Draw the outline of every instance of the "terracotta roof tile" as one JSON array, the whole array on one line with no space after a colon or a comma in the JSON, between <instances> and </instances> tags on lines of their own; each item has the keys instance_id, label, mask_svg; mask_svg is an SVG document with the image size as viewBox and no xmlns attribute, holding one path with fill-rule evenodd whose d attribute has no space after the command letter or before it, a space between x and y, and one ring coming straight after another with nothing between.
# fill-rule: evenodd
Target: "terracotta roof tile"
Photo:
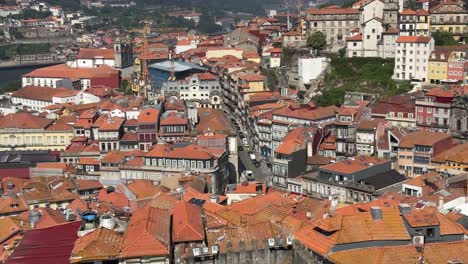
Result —
<instances>
[{"instance_id":1,"label":"terracotta roof tile","mask_svg":"<svg viewBox=\"0 0 468 264\"><path fill-rule=\"evenodd\" d=\"M372 166L382 164L390 161L376 157L361 155L362 156L357 156L353 158L320 167L320 169L337 172L339 173L350 174L366 169Z\"/></svg>"},{"instance_id":2,"label":"terracotta roof tile","mask_svg":"<svg viewBox=\"0 0 468 264\"><path fill-rule=\"evenodd\" d=\"M362 34L357 34L353 36L347 38L347 41L362 41Z\"/></svg>"},{"instance_id":3,"label":"terracotta roof tile","mask_svg":"<svg viewBox=\"0 0 468 264\"><path fill-rule=\"evenodd\" d=\"M148 108L141 111L138 117L138 122L139 124L148 123L157 123L159 119L160 111L156 109L152 108Z\"/></svg>"},{"instance_id":4,"label":"terracotta roof tile","mask_svg":"<svg viewBox=\"0 0 468 264\"><path fill-rule=\"evenodd\" d=\"M156 187L151 180L136 179L131 182L131 183L127 184L127 188L135 195L137 199L147 198L148 197L152 197L157 194L161 192L160 188Z\"/></svg>"},{"instance_id":5,"label":"terracotta roof tile","mask_svg":"<svg viewBox=\"0 0 468 264\"><path fill-rule=\"evenodd\" d=\"M424 130L418 130L420 131L413 132L406 135L402 137L399 143L399 147L408 148L412 148L416 145L427 146L432 146L438 142L446 139L451 137L449 134L437 132L432 132Z\"/></svg>"},{"instance_id":6,"label":"terracotta roof tile","mask_svg":"<svg viewBox=\"0 0 468 264\"><path fill-rule=\"evenodd\" d=\"M413 245L405 245L403 246L373 247L343 251L332 253L327 258L334 263L339 264L381 264L404 263L410 263L421 258L421 252ZM465 254L468 249L468 241L458 241L456 242L430 243L424 245L424 261L428 263L448 263L452 260L467 262L468 258L467 254Z\"/></svg>"},{"instance_id":7,"label":"terracotta roof tile","mask_svg":"<svg viewBox=\"0 0 468 264\"><path fill-rule=\"evenodd\" d=\"M430 42L432 38L431 37L423 36L399 36L397 40L397 43L428 43Z\"/></svg>"},{"instance_id":8,"label":"terracotta roof tile","mask_svg":"<svg viewBox=\"0 0 468 264\"><path fill-rule=\"evenodd\" d=\"M101 58L111 60L115 59L114 58L114 50L112 49L107 49L87 48L81 48L76 58L79 59L92 59Z\"/></svg>"},{"instance_id":9,"label":"terracotta roof tile","mask_svg":"<svg viewBox=\"0 0 468 264\"><path fill-rule=\"evenodd\" d=\"M125 236L121 252L121 257L125 259L126 258L152 256L165 256L169 257L170 252L169 252L171 216L170 210L164 209L154 208L150 206L145 206L145 207L134 212L128 226Z\"/></svg>"},{"instance_id":10,"label":"terracotta roof tile","mask_svg":"<svg viewBox=\"0 0 468 264\"><path fill-rule=\"evenodd\" d=\"M70 257L70 263L76 263L90 261L107 260L116 259L119 257L121 248L123 243L123 234L118 232L101 227L81 237L76 241Z\"/></svg>"},{"instance_id":11,"label":"terracotta roof tile","mask_svg":"<svg viewBox=\"0 0 468 264\"><path fill-rule=\"evenodd\" d=\"M41 117L35 116L31 114L27 113L23 113L17 112L19 113L11 113L4 116L0 118L0 129L5 128L31 129L45 129L54 121L52 120Z\"/></svg>"},{"instance_id":12,"label":"terracotta roof tile","mask_svg":"<svg viewBox=\"0 0 468 264\"><path fill-rule=\"evenodd\" d=\"M37 69L27 74L23 75L23 77L32 77L55 78L65 78L73 80L86 79L90 79L94 77L118 75L118 70L112 67L105 65L103 65L97 68L74 68L70 67L65 64L60 64L58 65L50 66Z\"/></svg>"},{"instance_id":13,"label":"terracotta roof tile","mask_svg":"<svg viewBox=\"0 0 468 264\"><path fill-rule=\"evenodd\" d=\"M359 10L358 9L348 8L343 8L329 7L327 8L315 9L315 8L307 10L306 13L313 15L332 15L351 14L359 14Z\"/></svg>"},{"instance_id":14,"label":"terracotta roof tile","mask_svg":"<svg viewBox=\"0 0 468 264\"><path fill-rule=\"evenodd\" d=\"M64 88L56 88L37 86L28 85L16 91L12 95L12 97L22 98L27 99L48 102L52 103L52 97L69 97L77 95L78 91L71 90Z\"/></svg>"},{"instance_id":15,"label":"terracotta roof tile","mask_svg":"<svg viewBox=\"0 0 468 264\"><path fill-rule=\"evenodd\" d=\"M176 243L183 242L187 242L204 241L205 235L204 228L201 213L201 209L194 205L190 204L186 202L181 202L175 206L173 214L173 222L172 229L173 241Z\"/></svg>"},{"instance_id":16,"label":"terracotta roof tile","mask_svg":"<svg viewBox=\"0 0 468 264\"><path fill-rule=\"evenodd\" d=\"M316 130L315 128L296 128L288 133L282 140L280 144L276 149L275 152L281 154L286 155L290 155L295 152L306 148L306 143L309 136L308 132L315 136Z\"/></svg>"}]
</instances>

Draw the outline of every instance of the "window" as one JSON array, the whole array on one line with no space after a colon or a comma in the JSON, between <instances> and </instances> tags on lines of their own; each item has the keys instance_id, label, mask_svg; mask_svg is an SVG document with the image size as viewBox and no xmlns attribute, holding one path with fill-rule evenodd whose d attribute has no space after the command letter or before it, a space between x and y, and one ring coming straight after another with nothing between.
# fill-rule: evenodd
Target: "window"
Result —
<instances>
[{"instance_id":1,"label":"window","mask_svg":"<svg viewBox=\"0 0 468 264\"><path fill-rule=\"evenodd\" d=\"M365 38L370 39L370 35L366 35L368 36Z\"/></svg>"},{"instance_id":2,"label":"window","mask_svg":"<svg viewBox=\"0 0 468 264\"><path fill-rule=\"evenodd\" d=\"M435 233L435 229L433 228L430 228L426 229L426 236L430 238L434 237Z\"/></svg>"}]
</instances>

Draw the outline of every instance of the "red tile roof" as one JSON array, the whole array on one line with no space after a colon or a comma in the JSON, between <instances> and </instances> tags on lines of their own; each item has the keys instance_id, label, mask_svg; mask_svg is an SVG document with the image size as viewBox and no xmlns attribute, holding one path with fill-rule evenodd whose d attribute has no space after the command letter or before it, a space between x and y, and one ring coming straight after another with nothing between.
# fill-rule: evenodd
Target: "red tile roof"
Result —
<instances>
[{"instance_id":1,"label":"red tile roof","mask_svg":"<svg viewBox=\"0 0 468 264\"><path fill-rule=\"evenodd\" d=\"M383 264L406 263L412 263L421 259L421 251L415 245L405 245L401 246L371 247L366 248L342 251L331 253L327 258L332 262L338 264ZM424 263L450 263L451 260L454 263L464 263L468 262L468 257L466 253L468 250L468 241L459 241L455 242L428 243L424 245Z\"/></svg>"},{"instance_id":2,"label":"red tile roof","mask_svg":"<svg viewBox=\"0 0 468 264\"><path fill-rule=\"evenodd\" d=\"M58 211L51 208L37 208L39 209L34 209L35 211L39 211L41 216L40 217L39 221L36 223L34 228L38 229L39 228L45 228L55 226L59 224L62 224L67 222L67 220L62 216L61 212ZM23 221L27 222L31 220L29 220L30 211L27 211L20 214L20 217Z\"/></svg>"},{"instance_id":3,"label":"red tile roof","mask_svg":"<svg viewBox=\"0 0 468 264\"><path fill-rule=\"evenodd\" d=\"M164 117L161 118L160 124L161 126L170 125L187 125L188 123L188 118L182 117L173 112L170 112L168 116Z\"/></svg>"},{"instance_id":4,"label":"red tile roof","mask_svg":"<svg viewBox=\"0 0 468 264\"><path fill-rule=\"evenodd\" d=\"M86 79L90 79L94 77L113 76L119 74L118 70L112 67L105 65L95 68L76 68L70 67L65 64L60 64L58 65L50 66L34 70L22 76L25 77L31 77L54 78L65 78L73 80Z\"/></svg>"},{"instance_id":5,"label":"red tile roof","mask_svg":"<svg viewBox=\"0 0 468 264\"><path fill-rule=\"evenodd\" d=\"M148 108L141 111L138 117L138 122L139 124L148 123L157 123L159 119L160 111L156 109L152 108Z\"/></svg>"},{"instance_id":6,"label":"red tile roof","mask_svg":"<svg viewBox=\"0 0 468 264\"><path fill-rule=\"evenodd\" d=\"M337 172L339 173L350 174L363 170L367 169L370 167L388 162L388 160L370 156L360 155L362 156L356 156L351 159L347 159L342 161L327 165L321 167L320 169Z\"/></svg>"},{"instance_id":7,"label":"red tile roof","mask_svg":"<svg viewBox=\"0 0 468 264\"><path fill-rule=\"evenodd\" d=\"M118 259L123 242L123 234L118 232L101 227L79 238L76 242L72 251L70 259L70 263L80 263L90 261L107 260Z\"/></svg>"},{"instance_id":8,"label":"red tile roof","mask_svg":"<svg viewBox=\"0 0 468 264\"><path fill-rule=\"evenodd\" d=\"M147 206L134 212L128 225L127 231L125 235L121 253L121 257L125 259L135 257L158 256L165 256L169 257L170 252L169 252L171 216L170 210L155 208L147 205Z\"/></svg>"},{"instance_id":9,"label":"red tile roof","mask_svg":"<svg viewBox=\"0 0 468 264\"><path fill-rule=\"evenodd\" d=\"M173 223L172 227L173 241L176 243L183 242L187 242L204 241L205 235L201 213L201 209L194 205L185 202L181 202L175 206L173 216Z\"/></svg>"},{"instance_id":10,"label":"red tile roof","mask_svg":"<svg viewBox=\"0 0 468 264\"><path fill-rule=\"evenodd\" d=\"M217 79L217 77L210 73L206 72L207 73L199 73L197 74L200 79L200 80L209 81L216 81Z\"/></svg>"},{"instance_id":11,"label":"red tile roof","mask_svg":"<svg viewBox=\"0 0 468 264\"><path fill-rule=\"evenodd\" d=\"M107 49L89 48L81 48L76 58L79 59L91 59L100 58L112 60L114 59L114 50L112 49Z\"/></svg>"},{"instance_id":12,"label":"red tile roof","mask_svg":"<svg viewBox=\"0 0 468 264\"><path fill-rule=\"evenodd\" d=\"M77 221L41 229L35 229L26 232L23 238L13 252L8 258L5 263L10 264L22 264L26 263L30 264L57 263L69 263L70 256L75 243L78 238L77 233L81 225L81 221Z\"/></svg>"},{"instance_id":13,"label":"red tile roof","mask_svg":"<svg viewBox=\"0 0 468 264\"><path fill-rule=\"evenodd\" d=\"M151 180L138 179L134 179L131 183L127 184L127 188L135 195L137 199L152 197L162 191L159 188L155 186Z\"/></svg>"},{"instance_id":14,"label":"red tile roof","mask_svg":"<svg viewBox=\"0 0 468 264\"><path fill-rule=\"evenodd\" d=\"M347 8L327 7L326 8L316 9L315 8L307 10L306 13L313 15L332 15L351 14L359 14L359 9Z\"/></svg>"},{"instance_id":15,"label":"red tile roof","mask_svg":"<svg viewBox=\"0 0 468 264\"><path fill-rule=\"evenodd\" d=\"M27 113L23 113L17 112L19 113L11 113L4 116L0 118L0 129L5 128L30 129L44 129L48 127L53 121L53 120L40 117Z\"/></svg>"},{"instance_id":16,"label":"red tile roof","mask_svg":"<svg viewBox=\"0 0 468 264\"><path fill-rule=\"evenodd\" d=\"M224 153L224 149L218 149L203 147L193 144L183 147L173 148L169 146L162 144L156 144L154 148L147 153L145 157L152 157L179 158L197 160L205 160L216 159Z\"/></svg>"},{"instance_id":17,"label":"red tile roof","mask_svg":"<svg viewBox=\"0 0 468 264\"><path fill-rule=\"evenodd\" d=\"M239 79L245 80L249 82L255 82L264 81L265 77L265 76L258 74L241 74L243 75L239 75Z\"/></svg>"},{"instance_id":18,"label":"red tile roof","mask_svg":"<svg viewBox=\"0 0 468 264\"><path fill-rule=\"evenodd\" d=\"M362 41L362 34L358 34L347 38L347 41Z\"/></svg>"},{"instance_id":19,"label":"red tile roof","mask_svg":"<svg viewBox=\"0 0 468 264\"><path fill-rule=\"evenodd\" d=\"M286 155L290 155L295 152L305 149L309 135L308 133L315 134L316 130L315 128L296 128L288 133L282 140L280 144L276 149L275 152L281 154Z\"/></svg>"},{"instance_id":20,"label":"red tile roof","mask_svg":"<svg viewBox=\"0 0 468 264\"><path fill-rule=\"evenodd\" d=\"M431 37L423 36L399 36L397 40L397 43L428 43L431 41Z\"/></svg>"},{"instance_id":21,"label":"red tile roof","mask_svg":"<svg viewBox=\"0 0 468 264\"><path fill-rule=\"evenodd\" d=\"M468 87L466 86L461 86L463 87L458 86L446 87L439 86L432 89L425 94L425 96L442 97L447 97L451 98L465 94L468 94Z\"/></svg>"},{"instance_id":22,"label":"red tile roof","mask_svg":"<svg viewBox=\"0 0 468 264\"><path fill-rule=\"evenodd\" d=\"M69 97L76 96L79 92L74 90L70 90L65 88L56 88L37 86L28 85L16 91L12 94L12 98L13 97L28 99L41 101L48 102L52 103L52 97Z\"/></svg>"},{"instance_id":23,"label":"red tile roof","mask_svg":"<svg viewBox=\"0 0 468 264\"><path fill-rule=\"evenodd\" d=\"M408 148L412 148L416 145L427 146L432 146L436 143L451 137L450 135L446 133L436 132L432 132L424 130L420 130L415 132L409 133L401 138L400 142L399 143L399 147Z\"/></svg>"}]
</instances>

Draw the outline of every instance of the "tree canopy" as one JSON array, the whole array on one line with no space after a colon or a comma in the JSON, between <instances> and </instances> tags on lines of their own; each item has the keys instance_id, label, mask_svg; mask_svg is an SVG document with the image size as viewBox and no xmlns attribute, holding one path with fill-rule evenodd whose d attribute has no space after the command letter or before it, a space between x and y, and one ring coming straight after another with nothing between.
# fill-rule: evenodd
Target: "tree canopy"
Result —
<instances>
[{"instance_id":1,"label":"tree canopy","mask_svg":"<svg viewBox=\"0 0 468 264\"><path fill-rule=\"evenodd\" d=\"M434 38L436 47L437 46L443 46L458 45L458 42L453 38L453 34L449 32L445 31L437 31L432 33L432 37Z\"/></svg>"},{"instance_id":2,"label":"tree canopy","mask_svg":"<svg viewBox=\"0 0 468 264\"><path fill-rule=\"evenodd\" d=\"M326 37L324 33L320 31L316 31L307 37L307 41L306 42L307 46L319 51L324 49L326 46Z\"/></svg>"}]
</instances>

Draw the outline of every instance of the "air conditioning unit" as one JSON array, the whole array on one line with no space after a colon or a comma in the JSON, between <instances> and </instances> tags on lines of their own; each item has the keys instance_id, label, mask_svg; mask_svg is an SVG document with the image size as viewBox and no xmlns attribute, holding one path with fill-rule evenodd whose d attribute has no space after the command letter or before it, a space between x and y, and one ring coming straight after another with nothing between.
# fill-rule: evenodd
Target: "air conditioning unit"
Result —
<instances>
[{"instance_id":1,"label":"air conditioning unit","mask_svg":"<svg viewBox=\"0 0 468 264\"><path fill-rule=\"evenodd\" d=\"M288 246L293 244L293 238L291 237L287 237L287 244Z\"/></svg>"},{"instance_id":2,"label":"air conditioning unit","mask_svg":"<svg viewBox=\"0 0 468 264\"><path fill-rule=\"evenodd\" d=\"M275 239L274 238L270 238L269 237L268 242L269 247L274 247L275 245Z\"/></svg>"},{"instance_id":3,"label":"air conditioning unit","mask_svg":"<svg viewBox=\"0 0 468 264\"><path fill-rule=\"evenodd\" d=\"M219 250L218 246L213 246L211 247L212 253L213 254L217 254Z\"/></svg>"},{"instance_id":4,"label":"air conditioning unit","mask_svg":"<svg viewBox=\"0 0 468 264\"><path fill-rule=\"evenodd\" d=\"M420 245L418 246L424 245L424 236L420 235L416 235L418 236L414 236L412 241L413 243L413 245Z\"/></svg>"},{"instance_id":5,"label":"air conditioning unit","mask_svg":"<svg viewBox=\"0 0 468 264\"><path fill-rule=\"evenodd\" d=\"M192 251L193 251L193 255L196 256L200 256L201 255L201 251L200 248L193 248Z\"/></svg>"}]
</instances>

